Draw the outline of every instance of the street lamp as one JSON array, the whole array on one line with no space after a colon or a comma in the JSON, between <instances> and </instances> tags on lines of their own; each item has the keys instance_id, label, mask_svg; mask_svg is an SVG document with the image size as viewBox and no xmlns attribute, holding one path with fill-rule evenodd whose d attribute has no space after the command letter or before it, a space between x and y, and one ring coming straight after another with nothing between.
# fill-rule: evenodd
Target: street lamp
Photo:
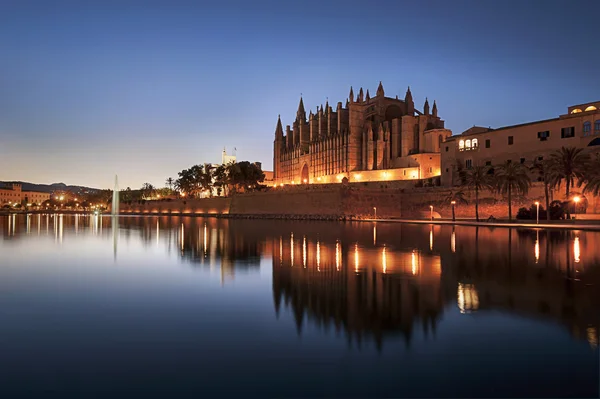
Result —
<instances>
[{"instance_id":1,"label":"street lamp","mask_svg":"<svg viewBox=\"0 0 600 399\"><path fill-rule=\"evenodd\" d=\"M452 200L454 201L451 201L452 209L452 221L455 222L455 207L456 201Z\"/></svg>"},{"instance_id":2,"label":"street lamp","mask_svg":"<svg viewBox=\"0 0 600 399\"><path fill-rule=\"evenodd\" d=\"M575 214L577 213L577 206L580 200L580 197L579 196L575 196L573 199L574 203L575 201L575 206L573 219L577 219L576 218Z\"/></svg>"},{"instance_id":3,"label":"street lamp","mask_svg":"<svg viewBox=\"0 0 600 399\"><path fill-rule=\"evenodd\" d=\"M536 223L539 224L539 208L540 204L539 201L536 201L535 204L537 207L537 214L536 221L537 219Z\"/></svg>"},{"instance_id":4,"label":"street lamp","mask_svg":"<svg viewBox=\"0 0 600 399\"><path fill-rule=\"evenodd\" d=\"M376 207L372 208L374 209L374 218L377 219L377 208Z\"/></svg>"},{"instance_id":5,"label":"street lamp","mask_svg":"<svg viewBox=\"0 0 600 399\"><path fill-rule=\"evenodd\" d=\"M432 221L433 219L433 205L430 205L430 217Z\"/></svg>"}]
</instances>

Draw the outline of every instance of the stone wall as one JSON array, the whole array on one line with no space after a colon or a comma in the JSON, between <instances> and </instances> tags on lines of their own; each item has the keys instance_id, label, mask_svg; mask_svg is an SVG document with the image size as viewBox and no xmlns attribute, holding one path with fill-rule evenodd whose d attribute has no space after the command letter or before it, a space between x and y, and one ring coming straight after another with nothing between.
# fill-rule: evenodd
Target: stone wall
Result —
<instances>
[{"instance_id":1,"label":"stone wall","mask_svg":"<svg viewBox=\"0 0 600 399\"><path fill-rule=\"evenodd\" d=\"M415 218L420 219L428 217L431 205L441 218L451 218L452 212L448 197L451 192L448 188L435 187L427 188L417 188L405 181L384 183L360 183L344 185L291 185L277 188L267 192L258 192L241 194L228 198L216 198L189 200L148 201L144 204L121 204L121 212L125 214L204 214L267 217L328 219L333 218L373 218L376 212L378 218ZM506 218L508 214L507 201L501 196L484 190L480 195L479 213L481 218L486 219L492 215L496 218ZM544 192L542 183L535 183L525 198L514 196L512 210L514 218L520 207L530 207L536 200L545 208ZM474 191L463 190L469 204L455 204L456 218L475 218ZM588 197L587 208L583 205L578 209L578 213L600 213L600 198ZM564 192L554 192L554 198L563 200Z\"/></svg>"},{"instance_id":2,"label":"stone wall","mask_svg":"<svg viewBox=\"0 0 600 399\"><path fill-rule=\"evenodd\" d=\"M219 198L169 200L160 200L146 201L142 204L137 203L127 204L122 202L120 205L120 212L123 214L228 214L231 204L232 198L217 197Z\"/></svg>"}]
</instances>

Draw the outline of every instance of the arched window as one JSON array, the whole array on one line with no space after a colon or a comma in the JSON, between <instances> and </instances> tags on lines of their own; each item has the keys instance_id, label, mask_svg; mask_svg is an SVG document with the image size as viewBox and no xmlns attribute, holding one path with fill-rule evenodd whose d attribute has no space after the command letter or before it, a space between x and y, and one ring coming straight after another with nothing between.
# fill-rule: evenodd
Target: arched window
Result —
<instances>
[{"instance_id":1,"label":"arched window","mask_svg":"<svg viewBox=\"0 0 600 399\"><path fill-rule=\"evenodd\" d=\"M465 146L465 144L464 140L460 140L459 143L459 151L463 151Z\"/></svg>"},{"instance_id":2,"label":"arched window","mask_svg":"<svg viewBox=\"0 0 600 399\"><path fill-rule=\"evenodd\" d=\"M472 139L472 148L474 149L478 148L478 139Z\"/></svg>"},{"instance_id":3,"label":"arched window","mask_svg":"<svg viewBox=\"0 0 600 399\"><path fill-rule=\"evenodd\" d=\"M593 106L589 106L585 109L586 113L588 111L594 111L598 109L596 107L592 105Z\"/></svg>"},{"instance_id":4,"label":"arched window","mask_svg":"<svg viewBox=\"0 0 600 399\"><path fill-rule=\"evenodd\" d=\"M470 150L471 148L471 140L466 140L465 143L465 148L466 150Z\"/></svg>"},{"instance_id":5,"label":"arched window","mask_svg":"<svg viewBox=\"0 0 600 399\"><path fill-rule=\"evenodd\" d=\"M438 137L438 144L441 148L441 145L443 141L443 137L444 136L440 135Z\"/></svg>"},{"instance_id":6,"label":"arched window","mask_svg":"<svg viewBox=\"0 0 600 399\"><path fill-rule=\"evenodd\" d=\"M595 123L594 130L595 130L594 134L600 134L600 120L596 120Z\"/></svg>"},{"instance_id":7,"label":"arched window","mask_svg":"<svg viewBox=\"0 0 600 399\"><path fill-rule=\"evenodd\" d=\"M584 136L586 136L590 135L591 129L591 123L589 121L585 121L583 125L583 130Z\"/></svg>"},{"instance_id":8,"label":"arched window","mask_svg":"<svg viewBox=\"0 0 600 399\"><path fill-rule=\"evenodd\" d=\"M571 114L581 113L583 111L580 109L573 109L571 112Z\"/></svg>"}]
</instances>

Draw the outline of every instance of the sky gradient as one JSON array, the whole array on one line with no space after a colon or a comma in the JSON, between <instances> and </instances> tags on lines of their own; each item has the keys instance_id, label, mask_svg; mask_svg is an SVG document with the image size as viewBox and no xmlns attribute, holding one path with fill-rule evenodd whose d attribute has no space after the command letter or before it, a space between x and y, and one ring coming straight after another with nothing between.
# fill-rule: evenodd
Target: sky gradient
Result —
<instances>
[{"instance_id":1,"label":"sky gradient","mask_svg":"<svg viewBox=\"0 0 600 399\"><path fill-rule=\"evenodd\" d=\"M202 162L219 162L223 147L237 148L238 160L261 161L265 170L272 170L272 146L278 113L284 125L291 124L302 92L307 112L326 102L346 101L351 84L357 92L361 86L374 94L381 79L387 96L403 96L409 84L417 107L421 108L426 96L437 101L440 116L455 135L474 125L497 127L563 115L569 105L600 100L599 53L596 44L600 2L592 0L414 1L227 1L210 2L174 1L36 1L1 1L0 7L0 180L21 180L36 183L67 183L109 189L117 173L121 187L139 188L145 181L159 186L182 169Z\"/></svg>"}]
</instances>

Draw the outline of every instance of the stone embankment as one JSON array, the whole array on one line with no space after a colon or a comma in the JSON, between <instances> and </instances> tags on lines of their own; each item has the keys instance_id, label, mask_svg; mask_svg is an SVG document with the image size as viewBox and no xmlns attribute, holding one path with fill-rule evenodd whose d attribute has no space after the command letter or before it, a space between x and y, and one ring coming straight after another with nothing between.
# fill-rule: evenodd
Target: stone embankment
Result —
<instances>
[{"instance_id":1,"label":"stone embankment","mask_svg":"<svg viewBox=\"0 0 600 399\"><path fill-rule=\"evenodd\" d=\"M441 187L418 188L396 185L366 186L359 183L347 185L299 185L273 189L268 192L245 193L226 198L195 199L164 201L147 201L143 203L121 203L121 214L142 215L185 215L245 218L308 220L343 220L384 219L425 219L433 205L434 216L446 219L452 218L452 208L449 197L453 190ZM508 218L508 206L505 198L488 191L479 192L480 199L479 208L480 218L486 219L492 216L497 219ZM545 203L543 185L535 183L526 197L517 197L513 199L512 210L514 218L520 207L529 207L537 200L543 207ZM458 219L475 218L474 192L463 190L468 203L456 203L455 214ZM580 206L577 213L600 214L600 199L593 197L587 197ZM563 193L555 192L554 199L563 199Z\"/></svg>"}]
</instances>

